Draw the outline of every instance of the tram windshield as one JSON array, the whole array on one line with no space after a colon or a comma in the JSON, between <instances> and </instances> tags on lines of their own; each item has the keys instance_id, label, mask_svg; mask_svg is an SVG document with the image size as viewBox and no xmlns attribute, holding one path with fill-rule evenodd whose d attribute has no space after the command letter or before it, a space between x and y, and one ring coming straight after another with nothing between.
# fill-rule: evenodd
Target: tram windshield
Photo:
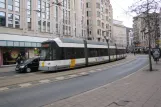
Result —
<instances>
[{"instance_id":1,"label":"tram windshield","mask_svg":"<svg viewBox=\"0 0 161 107\"><path fill-rule=\"evenodd\" d=\"M51 60L51 56L50 47L49 43L45 44L42 44L42 46L40 56L40 60Z\"/></svg>"},{"instance_id":2,"label":"tram windshield","mask_svg":"<svg viewBox=\"0 0 161 107\"><path fill-rule=\"evenodd\" d=\"M45 48L41 49L40 57L41 55L40 59L42 60L45 60L48 52L50 50L48 48Z\"/></svg>"}]
</instances>

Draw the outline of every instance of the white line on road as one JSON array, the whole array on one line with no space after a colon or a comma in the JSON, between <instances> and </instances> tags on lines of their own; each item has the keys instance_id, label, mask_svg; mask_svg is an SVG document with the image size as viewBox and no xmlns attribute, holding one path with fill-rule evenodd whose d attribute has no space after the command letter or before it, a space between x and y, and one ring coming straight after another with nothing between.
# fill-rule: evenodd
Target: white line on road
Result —
<instances>
[{"instance_id":1,"label":"white line on road","mask_svg":"<svg viewBox=\"0 0 161 107\"><path fill-rule=\"evenodd\" d=\"M0 91L4 91L10 89L6 87L2 87L1 89L0 87Z\"/></svg>"},{"instance_id":2,"label":"white line on road","mask_svg":"<svg viewBox=\"0 0 161 107\"><path fill-rule=\"evenodd\" d=\"M64 77L57 77L54 79L59 80L64 80L66 78Z\"/></svg>"},{"instance_id":3,"label":"white line on road","mask_svg":"<svg viewBox=\"0 0 161 107\"><path fill-rule=\"evenodd\" d=\"M85 72L83 72L78 74L82 75L87 75L89 73Z\"/></svg>"},{"instance_id":4,"label":"white line on road","mask_svg":"<svg viewBox=\"0 0 161 107\"><path fill-rule=\"evenodd\" d=\"M20 87L28 87L32 85L31 83L25 83L23 84L19 84Z\"/></svg>"},{"instance_id":5,"label":"white line on road","mask_svg":"<svg viewBox=\"0 0 161 107\"><path fill-rule=\"evenodd\" d=\"M43 83L47 83L51 82L51 81L47 79L45 80L41 80L38 82Z\"/></svg>"},{"instance_id":6,"label":"white line on road","mask_svg":"<svg viewBox=\"0 0 161 107\"><path fill-rule=\"evenodd\" d=\"M79 76L77 75L69 75L69 77L73 78Z\"/></svg>"},{"instance_id":7,"label":"white line on road","mask_svg":"<svg viewBox=\"0 0 161 107\"><path fill-rule=\"evenodd\" d=\"M92 71L88 71L91 73L98 72L94 70L90 70Z\"/></svg>"},{"instance_id":8,"label":"white line on road","mask_svg":"<svg viewBox=\"0 0 161 107\"><path fill-rule=\"evenodd\" d=\"M17 74L19 75L13 75L16 77L21 76L21 74Z\"/></svg>"},{"instance_id":9,"label":"white line on road","mask_svg":"<svg viewBox=\"0 0 161 107\"><path fill-rule=\"evenodd\" d=\"M2 76L4 77L0 77L0 79L2 79L6 77L7 76Z\"/></svg>"},{"instance_id":10,"label":"white line on road","mask_svg":"<svg viewBox=\"0 0 161 107\"><path fill-rule=\"evenodd\" d=\"M97 71L102 71L102 69L97 69Z\"/></svg>"}]
</instances>

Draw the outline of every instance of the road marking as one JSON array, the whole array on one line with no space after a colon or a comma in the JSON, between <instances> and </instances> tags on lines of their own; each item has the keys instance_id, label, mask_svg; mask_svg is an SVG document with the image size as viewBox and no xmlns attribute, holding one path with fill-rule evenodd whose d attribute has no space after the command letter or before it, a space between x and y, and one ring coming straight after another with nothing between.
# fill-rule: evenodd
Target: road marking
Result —
<instances>
[{"instance_id":1,"label":"road marking","mask_svg":"<svg viewBox=\"0 0 161 107\"><path fill-rule=\"evenodd\" d=\"M82 75L87 75L89 73L85 72L83 72L78 74Z\"/></svg>"},{"instance_id":2,"label":"road marking","mask_svg":"<svg viewBox=\"0 0 161 107\"><path fill-rule=\"evenodd\" d=\"M102 71L102 69L97 69L97 71Z\"/></svg>"},{"instance_id":3,"label":"road marking","mask_svg":"<svg viewBox=\"0 0 161 107\"><path fill-rule=\"evenodd\" d=\"M0 77L0 79L2 79L6 77L7 76L2 76L4 77Z\"/></svg>"},{"instance_id":4,"label":"road marking","mask_svg":"<svg viewBox=\"0 0 161 107\"><path fill-rule=\"evenodd\" d=\"M20 87L28 87L32 85L31 83L25 83L23 84L19 84Z\"/></svg>"},{"instance_id":5,"label":"road marking","mask_svg":"<svg viewBox=\"0 0 161 107\"><path fill-rule=\"evenodd\" d=\"M21 76L21 74L17 75L13 75L16 77Z\"/></svg>"},{"instance_id":6,"label":"road marking","mask_svg":"<svg viewBox=\"0 0 161 107\"><path fill-rule=\"evenodd\" d=\"M4 91L10 89L6 87L2 87L1 89L0 87L0 91Z\"/></svg>"},{"instance_id":7,"label":"road marking","mask_svg":"<svg viewBox=\"0 0 161 107\"><path fill-rule=\"evenodd\" d=\"M91 73L98 72L94 70L90 70L92 71L88 71Z\"/></svg>"},{"instance_id":8,"label":"road marking","mask_svg":"<svg viewBox=\"0 0 161 107\"><path fill-rule=\"evenodd\" d=\"M59 80L64 80L66 78L64 77L57 77L54 79Z\"/></svg>"},{"instance_id":9,"label":"road marking","mask_svg":"<svg viewBox=\"0 0 161 107\"><path fill-rule=\"evenodd\" d=\"M79 76L77 75L69 75L69 77L73 78Z\"/></svg>"},{"instance_id":10,"label":"road marking","mask_svg":"<svg viewBox=\"0 0 161 107\"><path fill-rule=\"evenodd\" d=\"M43 83L47 83L51 82L51 81L47 79L45 80L41 80L38 82Z\"/></svg>"}]
</instances>

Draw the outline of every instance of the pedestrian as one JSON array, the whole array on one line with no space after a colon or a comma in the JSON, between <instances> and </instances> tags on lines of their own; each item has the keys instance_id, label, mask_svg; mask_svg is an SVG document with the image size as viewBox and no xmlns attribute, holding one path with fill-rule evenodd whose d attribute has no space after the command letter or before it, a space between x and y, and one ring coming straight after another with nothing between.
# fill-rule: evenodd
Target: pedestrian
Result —
<instances>
[{"instance_id":1,"label":"pedestrian","mask_svg":"<svg viewBox=\"0 0 161 107\"><path fill-rule=\"evenodd\" d=\"M16 60L16 61L18 65L22 63L22 58L21 54L19 54Z\"/></svg>"}]
</instances>

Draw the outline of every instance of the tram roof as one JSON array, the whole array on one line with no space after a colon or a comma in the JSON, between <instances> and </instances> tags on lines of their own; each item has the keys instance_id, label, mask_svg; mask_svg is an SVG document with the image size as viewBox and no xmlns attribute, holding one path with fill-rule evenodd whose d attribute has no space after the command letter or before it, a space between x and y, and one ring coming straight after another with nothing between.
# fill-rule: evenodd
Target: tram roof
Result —
<instances>
[{"instance_id":1,"label":"tram roof","mask_svg":"<svg viewBox=\"0 0 161 107\"><path fill-rule=\"evenodd\" d=\"M73 43L80 44L84 44L84 40L83 39L71 38L56 38L54 39L45 41L42 43L49 42L54 42L54 41L58 43ZM107 43L105 42L98 42L90 40L86 40L87 42L87 44L98 45L107 45ZM110 42L109 43L112 47L114 44Z\"/></svg>"},{"instance_id":2,"label":"tram roof","mask_svg":"<svg viewBox=\"0 0 161 107\"><path fill-rule=\"evenodd\" d=\"M83 39L79 39L75 38L77 39L69 38L56 38L54 39L45 41L42 43L51 42L56 42L57 44L62 43L71 43L80 44L84 44L84 40ZM87 40L87 44L96 45L107 45L107 43L105 42L98 42L90 40ZM111 45L109 46L114 46L114 44L112 43L108 43ZM119 46L118 45L118 47L119 47ZM121 45L121 47L122 47L122 46Z\"/></svg>"},{"instance_id":3,"label":"tram roof","mask_svg":"<svg viewBox=\"0 0 161 107\"><path fill-rule=\"evenodd\" d=\"M59 37L60 41L57 39L55 39L56 42L60 42L61 41L63 43L73 43L80 44L84 44L84 40L83 39L79 39L67 38L60 38ZM99 42L88 40L87 40L87 44L100 45L106 45L108 44L103 42Z\"/></svg>"}]
</instances>

